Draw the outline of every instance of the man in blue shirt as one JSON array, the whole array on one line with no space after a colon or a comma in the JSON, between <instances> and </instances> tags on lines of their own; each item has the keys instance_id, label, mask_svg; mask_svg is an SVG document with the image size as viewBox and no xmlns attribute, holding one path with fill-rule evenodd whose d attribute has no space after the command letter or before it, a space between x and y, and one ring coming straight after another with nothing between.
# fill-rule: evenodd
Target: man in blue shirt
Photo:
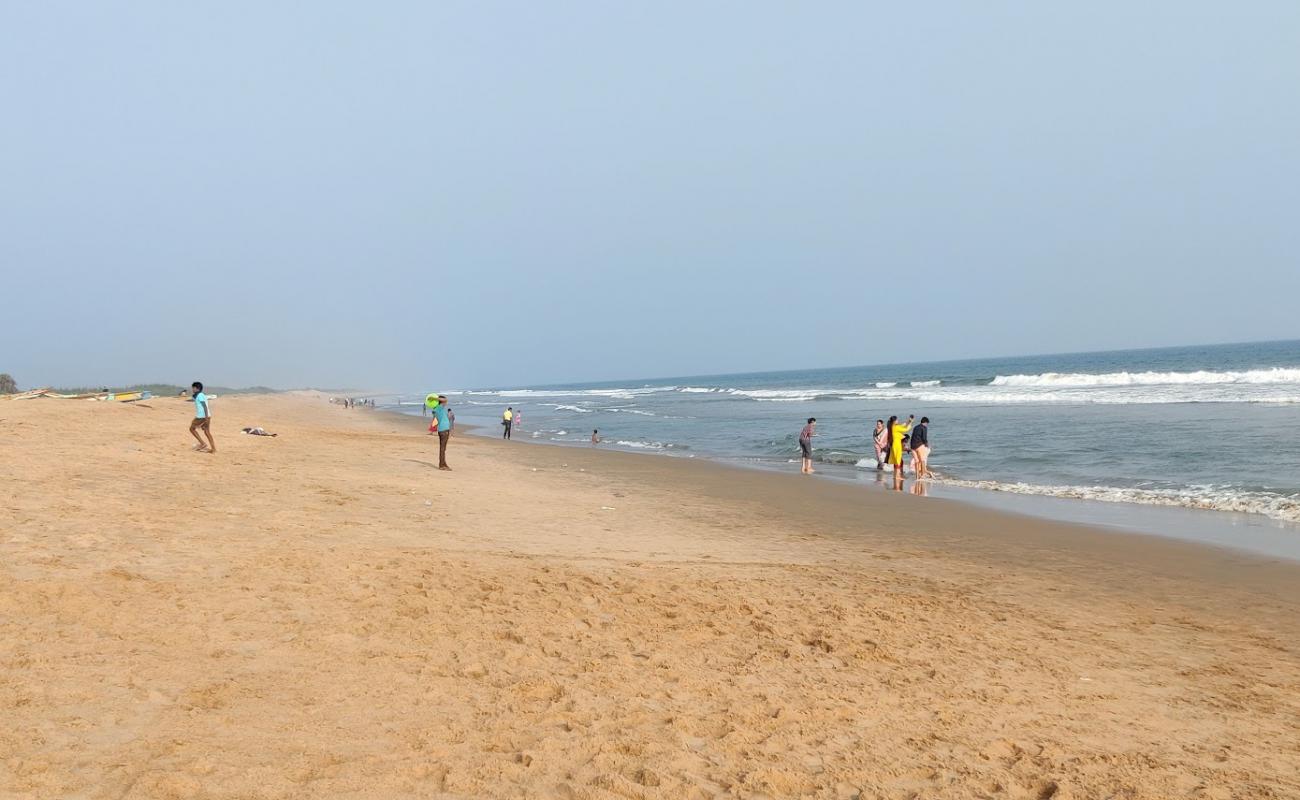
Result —
<instances>
[{"instance_id":1,"label":"man in blue shirt","mask_svg":"<svg viewBox=\"0 0 1300 800\"><path fill-rule=\"evenodd\" d=\"M446 450L451 431L451 424L448 401L445 395L438 395L438 405L434 407L433 412L437 425L439 444L439 470L451 471L446 461Z\"/></svg>"},{"instance_id":2,"label":"man in blue shirt","mask_svg":"<svg viewBox=\"0 0 1300 800\"><path fill-rule=\"evenodd\" d=\"M192 392L195 409L195 415L189 430L198 442L194 449L200 452L216 453L216 449L210 429L211 415L207 397L203 390L203 384L197 381L192 384ZM206 445L199 433L200 429L208 439Z\"/></svg>"}]
</instances>

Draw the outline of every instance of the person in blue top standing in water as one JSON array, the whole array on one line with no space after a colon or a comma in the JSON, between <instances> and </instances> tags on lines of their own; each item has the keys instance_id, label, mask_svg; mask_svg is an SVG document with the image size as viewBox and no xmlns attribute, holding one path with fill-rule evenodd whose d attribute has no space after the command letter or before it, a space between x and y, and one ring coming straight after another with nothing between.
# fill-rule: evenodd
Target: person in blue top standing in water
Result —
<instances>
[{"instance_id":1,"label":"person in blue top standing in water","mask_svg":"<svg viewBox=\"0 0 1300 800\"><path fill-rule=\"evenodd\" d=\"M452 426L448 401L446 395L439 395L437 405L433 408L433 412L437 426L439 445L439 470L452 471L446 460L446 452Z\"/></svg>"},{"instance_id":2,"label":"person in blue top standing in water","mask_svg":"<svg viewBox=\"0 0 1300 800\"><path fill-rule=\"evenodd\" d=\"M190 431L198 443L193 449L200 452L216 453L216 449L210 429L211 415L207 397L203 390L203 384L197 381L192 384L192 393L195 410L195 416L190 426ZM206 444L198 431L202 431L207 438Z\"/></svg>"}]
</instances>

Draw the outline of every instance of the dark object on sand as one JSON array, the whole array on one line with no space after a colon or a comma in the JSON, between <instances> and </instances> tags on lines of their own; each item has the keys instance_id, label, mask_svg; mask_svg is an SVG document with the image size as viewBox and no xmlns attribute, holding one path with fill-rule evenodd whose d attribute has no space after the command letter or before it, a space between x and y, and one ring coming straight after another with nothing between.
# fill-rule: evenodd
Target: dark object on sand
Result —
<instances>
[{"instance_id":1,"label":"dark object on sand","mask_svg":"<svg viewBox=\"0 0 1300 800\"><path fill-rule=\"evenodd\" d=\"M241 431L246 434L258 436L268 436L273 437L278 436L278 434L265 431L262 427L245 427Z\"/></svg>"}]
</instances>

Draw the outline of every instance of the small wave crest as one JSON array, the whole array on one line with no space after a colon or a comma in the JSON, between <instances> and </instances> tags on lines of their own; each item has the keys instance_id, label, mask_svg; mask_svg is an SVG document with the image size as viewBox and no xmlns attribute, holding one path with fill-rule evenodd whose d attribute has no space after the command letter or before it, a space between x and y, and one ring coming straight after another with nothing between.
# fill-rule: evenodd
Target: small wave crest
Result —
<instances>
[{"instance_id":1,"label":"small wave crest","mask_svg":"<svg viewBox=\"0 0 1300 800\"><path fill-rule=\"evenodd\" d=\"M985 480L966 480L942 477L937 483L959 487L1031 495L1110 502L1181 507L1195 509L1259 514L1275 519L1291 522L1300 522L1300 495L1289 495L1257 490L1208 485L1169 489L1155 489L1096 486L1059 486Z\"/></svg>"},{"instance_id":2,"label":"small wave crest","mask_svg":"<svg viewBox=\"0 0 1300 800\"><path fill-rule=\"evenodd\" d=\"M654 441L624 440L615 440L614 445L635 449L660 451L673 450L685 450L689 448L684 445Z\"/></svg>"},{"instance_id":3,"label":"small wave crest","mask_svg":"<svg viewBox=\"0 0 1300 800\"><path fill-rule=\"evenodd\" d=\"M1031 375L998 375L987 385L1007 387L1039 387L1074 388L1173 385L1270 384L1300 383L1300 368L1277 368L1240 371L1150 372L1076 373L1046 373Z\"/></svg>"},{"instance_id":4,"label":"small wave crest","mask_svg":"<svg viewBox=\"0 0 1300 800\"><path fill-rule=\"evenodd\" d=\"M543 403L536 404L540 406L553 408L557 411L566 411L585 414L589 413L593 413L593 409L585 408L578 406L565 404Z\"/></svg>"},{"instance_id":5,"label":"small wave crest","mask_svg":"<svg viewBox=\"0 0 1300 800\"><path fill-rule=\"evenodd\" d=\"M1300 385L1253 383L1190 384L1161 386L1152 384L1074 386L1045 384L1037 385L992 384L944 387L941 381L918 381L906 386L854 388L724 389L718 391L729 397L768 403L795 403L848 400L877 402L902 401L935 403L1002 405L1097 404L1107 405L1189 403L1254 403L1281 405L1300 403Z\"/></svg>"},{"instance_id":6,"label":"small wave crest","mask_svg":"<svg viewBox=\"0 0 1300 800\"><path fill-rule=\"evenodd\" d=\"M574 389L503 389L466 391L463 395L472 396L511 398L547 398L580 397L627 400L643 395L676 391L679 387L673 386L643 386L645 387Z\"/></svg>"}]
</instances>

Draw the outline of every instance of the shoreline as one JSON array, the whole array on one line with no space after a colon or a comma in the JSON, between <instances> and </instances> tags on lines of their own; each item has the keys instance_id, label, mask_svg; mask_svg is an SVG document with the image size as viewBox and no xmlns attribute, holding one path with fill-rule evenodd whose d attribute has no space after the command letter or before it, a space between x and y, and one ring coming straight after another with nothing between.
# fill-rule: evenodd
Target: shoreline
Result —
<instances>
[{"instance_id":1,"label":"shoreline","mask_svg":"<svg viewBox=\"0 0 1300 800\"><path fill-rule=\"evenodd\" d=\"M1026 518L1078 525L1110 533L1155 537L1263 558L1278 558L1300 563L1300 525L1258 514L1127 502L1110 502L1096 499L1061 497L955 485L940 481L927 481L927 490L933 497ZM655 457L684 462L702 461L726 468L787 475L792 473L780 466L797 463L751 459L740 459L655 451L642 451L608 445L603 451L642 457ZM878 473L870 470L851 471L819 469L814 478L855 486L866 491L885 490L883 486L866 486L879 482ZM581 442L540 441L529 435L520 439L522 444L550 446L566 450L588 451L592 446ZM475 423L457 423L475 437L498 441L500 437L492 435L492 426L475 419ZM379 411L401 417L415 416L390 408ZM908 493L916 480L908 476L904 493Z\"/></svg>"},{"instance_id":2,"label":"shoreline","mask_svg":"<svg viewBox=\"0 0 1300 800\"><path fill-rule=\"evenodd\" d=\"M835 479L811 480L794 472L748 467L702 457L692 458L526 439L527 451L484 432L490 426L464 426L472 441L531 469L594 470L609 466L675 491L697 490L704 483L717 500L761 505L764 517L805 528L810 522L790 510L805 512L841 536L868 533L897 545L932 548L997 565L1012 553L1059 556L1118 575L1117 588L1136 574L1157 575L1167 579L1207 580L1225 591L1248 586L1300 604L1300 561L1161 533L1107 527L1033 515L943 496L916 498L905 492L864 492L855 482ZM904 538L872 524L873 513L886 518L880 525L895 525L905 518L910 526ZM405 425L414 416L382 409L378 411Z\"/></svg>"},{"instance_id":3,"label":"shoreline","mask_svg":"<svg viewBox=\"0 0 1300 800\"><path fill-rule=\"evenodd\" d=\"M1110 532L784 474L578 448L523 447L457 431L448 453L453 473L436 470L436 444L415 416L341 410L312 395L222 398L214 410L215 456L189 450L187 402L161 399L147 407L30 401L5 407L0 426L0 532L0 635L16 647L0 664L0 794L19 797L268 797L642 797L1015 798L1300 796L1300 752L1293 748L1300 716L1300 565L1165 539ZM280 433L275 439L239 435L245 424Z\"/></svg>"},{"instance_id":4,"label":"shoreline","mask_svg":"<svg viewBox=\"0 0 1300 800\"><path fill-rule=\"evenodd\" d=\"M1245 522L1252 517L1278 521L1300 535L1300 355L1295 342L1262 342L1213 346L993 358L962 362L929 362L703 376L663 377L467 391L451 398L491 418L510 403L527 407L530 427L546 438L585 441L583 434L598 427L614 445L762 465L798 456L793 435L806 417L819 418L815 457L826 465L821 470L851 475L875 466L870 439L871 421L901 411L935 416L933 464L950 487L992 491L1004 498L1016 495L1105 503L1112 507L1151 506L1221 511L1253 535L1260 527ZM1052 504L1007 499L1015 508L1039 515ZM1067 502L1058 504L1071 519L1088 516ZM1193 516L1170 525L1211 529ZM1236 455L1254 451L1276 454L1262 461ZM1271 553L1268 533L1260 531L1258 550ZM1099 512L1111 525L1115 512Z\"/></svg>"}]
</instances>

